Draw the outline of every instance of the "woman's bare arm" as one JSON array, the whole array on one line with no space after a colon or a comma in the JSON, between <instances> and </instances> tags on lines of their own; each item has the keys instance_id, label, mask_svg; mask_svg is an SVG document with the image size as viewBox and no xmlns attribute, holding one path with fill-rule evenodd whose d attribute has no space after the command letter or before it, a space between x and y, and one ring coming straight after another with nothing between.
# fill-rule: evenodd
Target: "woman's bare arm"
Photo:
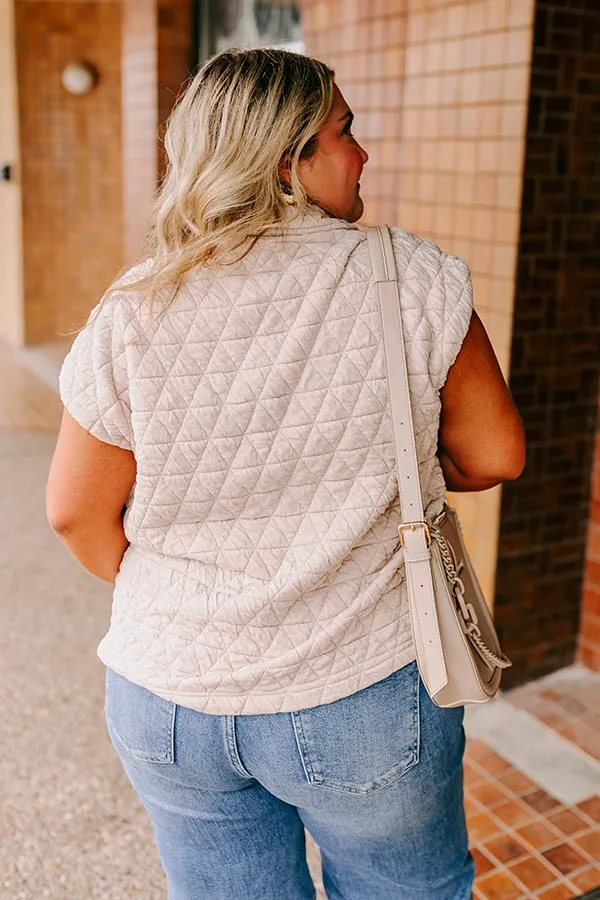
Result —
<instances>
[{"instance_id":1,"label":"woman's bare arm","mask_svg":"<svg viewBox=\"0 0 600 900\"><path fill-rule=\"evenodd\" d=\"M468 332L455 362L451 367L441 394L442 407L438 445L438 454L448 489L452 491L480 491L520 476L525 464L525 442L523 425L506 384L487 334L478 316L474 311Z\"/></svg>"},{"instance_id":2,"label":"woman's bare arm","mask_svg":"<svg viewBox=\"0 0 600 900\"><path fill-rule=\"evenodd\" d=\"M50 525L77 560L91 573L109 582L114 581L128 543L123 530L122 510L136 478L136 464L132 452L102 442L86 431L65 411L49 475L46 496L47 517Z\"/></svg>"}]
</instances>

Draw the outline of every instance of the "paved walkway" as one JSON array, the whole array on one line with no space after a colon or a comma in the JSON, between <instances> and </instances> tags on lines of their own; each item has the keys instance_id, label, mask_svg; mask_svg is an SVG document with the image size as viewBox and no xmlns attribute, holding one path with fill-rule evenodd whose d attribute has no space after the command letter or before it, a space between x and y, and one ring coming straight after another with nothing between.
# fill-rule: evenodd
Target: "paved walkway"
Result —
<instances>
[{"instance_id":1,"label":"paved walkway","mask_svg":"<svg viewBox=\"0 0 600 900\"><path fill-rule=\"evenodd\" d=\"M0 705L4 753L0 755L0 900L126 900L165 900L165 887L148 823L121 770L105 732L103 720L103 671L94 650L106 627L110 608L110 588L83 572L61 548L45 523L43 499L45 481L61 410L54 391L57 356L39 351L14 352L0 348ZM600 750L600 678L575 667L468 712L467 805L472 845L478 868L475 900L568 900L600 884ZM309 856L314 867L317 857L314 849Z\"/></svg>"}]
</instances>

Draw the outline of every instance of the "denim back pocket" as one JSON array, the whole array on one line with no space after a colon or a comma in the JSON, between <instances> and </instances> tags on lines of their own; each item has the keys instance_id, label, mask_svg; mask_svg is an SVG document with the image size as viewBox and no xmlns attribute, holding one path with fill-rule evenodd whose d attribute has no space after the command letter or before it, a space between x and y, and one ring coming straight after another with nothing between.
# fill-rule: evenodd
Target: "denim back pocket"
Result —
<instances>
[{"instance_id":1,"label":"denim back pocket","mask_svg":"<svg viewBox=\"0 0 600 900\"><path fill-rule=\"evenodd\" d=\"M174 760L174 736L176 705L131 682L108 668L106 674L106 719L109 735L118 752L124 752L133 759L140 761L161 764L172 764Z\"/></svg>"},{"instance_id":2,"label":"denim back pocket","mask_svg":"<svg viewBox=\"0 0 600 900\"><path fill-rule=\"evenodd\" d=\"M410 663L384 680L341 700L328 704L292 713L297 744L306 777L310 784L350 793L367 794L382 788L396 781L417 764L419 757L420 723L419 718L419 676L416 663Z\"/></svg>"}]
</instances>

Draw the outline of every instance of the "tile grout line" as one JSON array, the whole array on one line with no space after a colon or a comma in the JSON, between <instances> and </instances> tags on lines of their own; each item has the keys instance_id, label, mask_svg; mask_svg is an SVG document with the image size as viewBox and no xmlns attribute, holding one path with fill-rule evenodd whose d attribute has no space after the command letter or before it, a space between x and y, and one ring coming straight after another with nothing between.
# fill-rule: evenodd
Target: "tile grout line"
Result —
<instances>
[{"instance_id":1,"label":"tile grout line","mask_svg":"<svg viewBox=\"0 0 600 900\"><path fill-rule=\"evenodd\" d=\"M569 879L568 873L561 872L543 853L541 848L533 846L526 838L521 836L515 826L510 826L493 813L493 809L486 807L478 800L470 798L478 814L485 813L495 825L500 823L501 830L496 837L506 836L522 842L526 851L522 859L531 858L543 865L554 878L549 882L539 888L538 895L531 892L510 866L508 862L518 864L519 858L504 862L497 858L482 839L473 840L472 846L484 854L491 862L495 863L494 868L483 875L482 880L496 872L504 873L520 890L525 889L527 896L538 897L539 892L550 888L555 885L562 885L573 891L579 890L576 884ZM543 824L551 831L556 831L556 840L548 844L544 849L549 850L562 845L572 846L581 856L585 864L576 870L578 875L592 870L596 860L582 847L573 840L573 836L597 832L597 824L584 811L577 808L577 814L582 820L582 828L570 835L561 832L540 813L532 807L526 809L535 816L529 824ZM559 803L553 814L570 808ZM505 791L504 786L492 774L492 779ZM468 761L470 765L474 762L477 768L482 768L471 757ZM526 811L525 803L521 801L518 805ZM513 794L512 800L521 800L517 794ZM494 839L494 835L489 835L490 841Z\"/></svg>"},{"instance_id":2,"label":"tile grout line","mask_svg":"<svg viewBox=\"0 0 600 900\"><path fill-rule=\"evenodd\" d=\"M564 809L568 809L575 805L579 816L583 817L585 821L591 823L587 827L593 829L598 827L596 822L584 811L579 809L578 804L573 804L565 803L554 797L557 801L555 812L559 812ZM526 795L525 790L521 795L511 791L511 795L506 795L508 789L493 775L490 777L486 775L484 780L490 782L496 782L498 787L507 797L507 799L519 801L519 805L523 805L522 797ZM491 812L490 808L474 797L469 797L468 800L478 806L480 812ZM523 809L533 812L536 817L546 824L545 818L538 810L526 804ZM467 761L469 765L474 766L482 772L487 772L476 760L468 757ZM470 793L468 785L465 790ZM496 816L495 820L503 821ZM551 828L558 831L551 824Z\"/></svg>"},{"instance_id":3,"label":"tile grout line","mask_svg":"<svg viewBox=\"0 0 600 900\"><path fill-rule=\"evenodd\" d=\"M500 825L501 833L515 836L532 850L532 854L543 856L539 848L534 847L528 840L520 835L517 826L508 825L499 817L494 814L493 808L486 807L474 800L478 814L486 814L495 824ZM563 843L571 841L572 835L563 834L536 810L527 806L523 802L519 803L525 812L534 812L534 817L528 824L543 824L551 831L557 832L555 840L544 847L548 850L553 849ZM598 829L597 824L588 816L579 809L578 814L586 817L585 827L572 834L580 837L586 835L590 832L595 833ZM590 865L598 862L586 850L575 844L577 849ZM571 808L563 804L559 804L553 814ZM486 854L493 856L492 852L485 849L485 843L479 839L474 840L484 848ZM512 799L517 801L521 799L515 795ZM547 865L553 866L553 864L546 860ZM560 876L564 877L563 873L558 872ZM518 827L526 827L525 823Z\"/></svg>"},{"instance_id":4,"label":"tile grout line","mask_svg":"<svg viewBox=\"0 0 600 900\"><path fill-rule=\"evenodd\" d=\"M467 797L478 814L484 814L500 827L497 837L506 836L520 841L528 852L524 854L524 858L531 858L542 864L554 878L545 885L539 887L536 894L530 891L509 866L498 859L482 839L474 839L472 846L477 849L492 862L497 863L491 871L482 876L482 880L496 872L504 873L518 888L526 891L525 896L538 898L543 891L555 886L562 885L575 892L580 889L570 880L567 873L562 872L544 856L540 848L536 848L524 837L519 834L515 826L510 826L493 813L493 808L487 807L475 797ZM589 853L571 838L597 832L597 823L582 810L577 807L577 814L582 823L582 827L569 835L559 831L558 827L553 825L536 809L527 805L514 791L509 799L534 816L530 824L543 824L551 832L556 832L556 840L548 844L545 849L552 849L565 843L578 851L585 862L577 871L578 875L591 871L596 861ZM494 773L489 773L483 768L484 759L481 763L467 754L466 761L476 773L481 772L485 776L481 783L488 783L498 787L506 797L508 790ZM556 809L551 810L553 815L569 809L569 805L558 802ZM518 857L509 862L518 863ZM489 835L490 842L495 836ZM498 806L504 801L499 801Z\"/></svg>"}]
</instances>

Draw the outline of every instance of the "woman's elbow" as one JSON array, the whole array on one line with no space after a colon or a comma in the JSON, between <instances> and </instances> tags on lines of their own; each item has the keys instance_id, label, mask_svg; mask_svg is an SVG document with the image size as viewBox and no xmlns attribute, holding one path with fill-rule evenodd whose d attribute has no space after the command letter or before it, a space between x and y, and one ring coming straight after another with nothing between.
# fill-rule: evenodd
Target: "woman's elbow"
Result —
<instances>
[{"instance_id":1,"label":"woman's elbow","mask_svg":"<svg viewBox=\"0 0 600 900\"><path fill-rule=\"evenodd\" d=\"M81 522L82 516L82 510L69 498L69 494L56 485L49 479L46 489L46 516L49 526L59 537L63 538L73 533Z\"/></svg>"},{"instance_id":2,"label":"woman's elbow","mask_svg":"<svg viewBox=\"0 0 600 900\"><path fill-rule=\"evenodd\" d=\"M73 517L69 515L67 511L56 505L51 504L47 502L46 507L46 518L51 529L60 537L64 537L71 533L75 525Z\"/></svg>"},{"instance_id":3,"label":"woman's elbow","mask_svg":"<svg viewBox=\"0 0 600 900\"><path fill-rule=\"evenodd\" d=\"M516 452L513 457L504 461L504 465L499 467L497 477L499 482L513 481L519 478L522 474L524 470L526 462L526 458L524 449L522 453Z\"/></svg>"},{"instance_id":4,"label":"woman's elbow","mask_svg":"<svg viewBox=\"0 0 600 900\"><path fill-rule=\"evenodd\" d=\"M490 454L485 458L480 460L479 465L474 467L478 470L469 474L482 478L487 478L499 484L505 482L517 480L522 474L526 463L526 447L524 436L514 436L516 437L499 448L495 454Z\"/></svg>"},{"instance_id":5,"label":"woman's elbow","mask_svg":"<svg viewBox=\"0 0 600 900\"><path fill-rule=\"evenodd\" d=\"M517 415L517 419L512 428L507 433L504 448L504 474L503 481L513 481L520 477L524 470L526 463L526 443L524 427L521 419Z\"/></svg>"},{"instance_id":6,"label":"woman's elbow","mask_svg":"<svg viewBox=\"0 0 600 900\"><path fill-rule=\"evenodd\" d=\"M524 469L526 461L526 448L523 431L518 429L510 435L504 434L502 438L491 441L485 440L478 444L463 445L459 447L449 448L440 445L438 453L447 482L453 485L452 490L481 490L519 478Z\"/></svg>"},{"instance_id":7,"label":"woman's elbow","mask_svg":"<svg viewBox=\"0 0 600 900\"><path fill-rule=\"evenodd\" d=\"M526 446L524 438L517 452L515 452L510 477L505 480L515 480L521 476L526 466Z\"/></svg>"}]
</instances>

